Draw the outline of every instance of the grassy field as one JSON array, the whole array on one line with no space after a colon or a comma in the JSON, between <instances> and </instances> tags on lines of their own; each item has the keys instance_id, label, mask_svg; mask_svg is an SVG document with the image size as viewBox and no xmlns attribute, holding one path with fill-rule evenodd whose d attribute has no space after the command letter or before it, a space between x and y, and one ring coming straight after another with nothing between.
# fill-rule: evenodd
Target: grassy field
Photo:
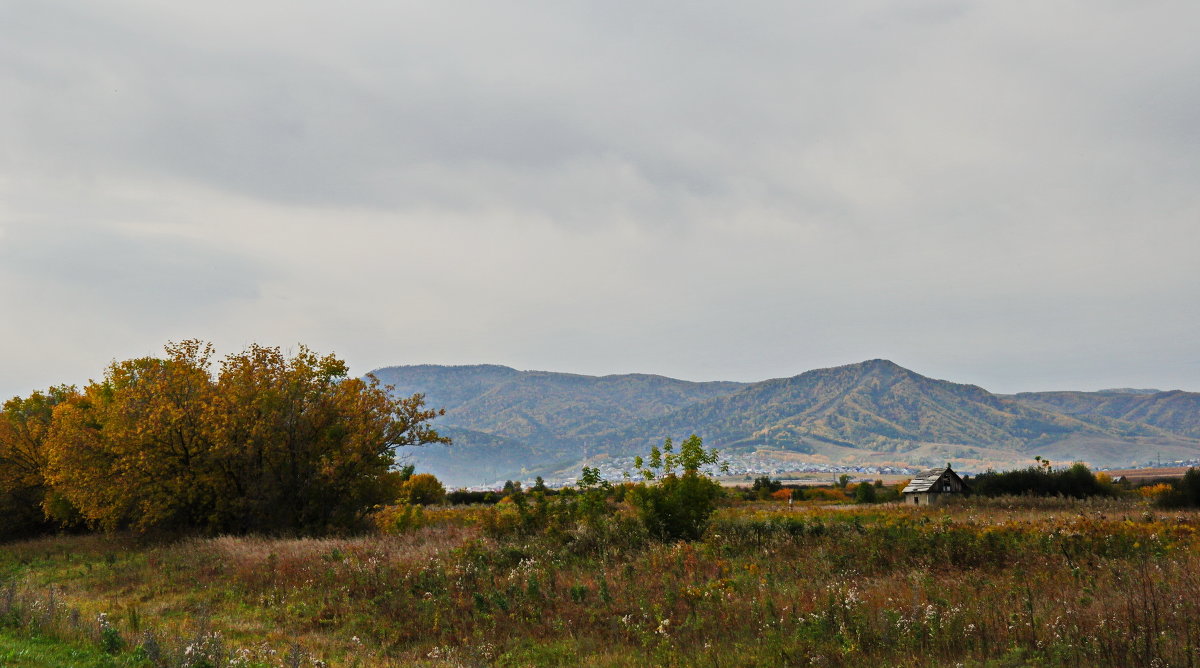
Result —
<instances>
[{"instance_id":1,"label":"grassy field","mask_svg":"<svg viewBox=\"0 0 1200 668\"><path fill-rule=\"evenodd\" d=\"M83 668L117 668L128 666L145 665L135 656L113 656L96 647L64 642L59 639L28 635L18 632L14 633L7 629L0 629L0 666L7 668L40 668L50 666L67 666Z\"/></svg>"},{"instance_id":2,"label":"grassy field","mask_svg":"<svg viewBox=\"0 0 1200 668\"><path fill-rule=\"evenodd\" d=\"M0 546L0 666L484 666L574 665L819 666L1193 666L1200 661L1200 513L1156 511L1137 499L1090 501L1011 499L972 499L938 508L872 507L841 509L759 502L724 507L699 542L666 544L646 539L617 507L604 525L581 524L568 530L534 533L506 530L491 510L472 506L428 511L404 533L340 539L197 538L145 544L123 536L63 536Z\"/></svg>"}]
</instances>

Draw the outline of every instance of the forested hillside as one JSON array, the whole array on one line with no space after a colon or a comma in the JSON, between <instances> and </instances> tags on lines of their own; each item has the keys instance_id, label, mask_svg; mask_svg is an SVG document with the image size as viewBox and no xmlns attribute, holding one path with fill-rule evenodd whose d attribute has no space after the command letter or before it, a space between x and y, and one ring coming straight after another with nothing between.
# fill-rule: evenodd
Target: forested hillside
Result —
<instances>
[{"instance_id":1,"label":"forested hillside","mask_svg":"<svg viewBox=\"0 0 1200 668\"><path fill-rule=\"evenodd\" d=\"M1084 419L1099 417L1151 425L1173 433L1200 438L1200 393L1186 392L1177 390L1164 392L1141 390L1107 390L1098 392L1075 392L1071 391L1019 393L1013 396L1015 400L1028 405L1056 411Z\"/></svg>"},{"instance_id":2,"label":"forested hillside","mask_svg":"<svg viewBox=\"0 0 1200 668\"><path fill-rule=\"evenodd\" d=\"M692 383L656 376L634 375L597 377L543 372L522 372L504 367L392 367L375 373L402 395L425 391L429 404L448 409L439 423L455 440L455 447L414 452L413 458L451 480L481 482L570 468L588 456L635 453L661 438L696 433L721 450L781 452L827 462L905 462L920 466L954 458L969 465L1022 462L1035 455L1107 465L1124 465L1143 459L1152 451L1174 459L1200 456L1200 435L1188 406L1198 395L1180 392L1145 394L1063 393L999 396L978 387L929 378L886 360L869 361L754 383Z\"/></svg>"},{"instance_id":3,"label":"forested hillside","mask_svg":"<svg viewBox=\"0 0 1200 668\"><path fill-rule=\"evenodd\" d=\"M437 422L454 442L453 448L437 446L400 453L454 484L501 480L573 467L587 454L603 453L611 446L607 435L648 418L664 416L681 407L741 389L745 384L730 382L698 383L645 374L612 375L600 377L539 371L520 371L497 365L453 366L420 365L383 368L372 372L383 383L394 386L397 397L424 392L427 405L446 409L446 416Z\"/></svg>"}]
</instances>

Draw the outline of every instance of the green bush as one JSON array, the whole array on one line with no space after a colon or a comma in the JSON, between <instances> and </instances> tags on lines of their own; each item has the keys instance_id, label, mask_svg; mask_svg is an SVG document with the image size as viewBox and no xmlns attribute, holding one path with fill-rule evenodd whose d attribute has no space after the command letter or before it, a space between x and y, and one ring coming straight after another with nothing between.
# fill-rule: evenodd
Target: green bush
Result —
<instances>
[{"instance_id":1,"label":"green bush","mask_svg":"<svg viewBox=\"0 0 1200 668\"><path fill-rule=\"evenodd\" d=\"M649 534L655 538L666 541L700 539L723 493L721 486L700 471L703 466L717 464L718 452L714 449L705 450L699 437L693 434L681 444L678 454L673 452L673 444L668 437L661 450L653 447L646 462L641 457L635 458L635 465L645 481L629 491L628 497Z\"/></svg>"},{"instance_id":2,"label":"green bush","mask_svg":"<svg viewBox=\"0 0 1200 668\"><path fill-rule=\"evenodd\" d=\"M702 475L685 473L682 477L672 474L665 477L656 484L643 484L634 489L631 500L648 532L654 537L664 541L683 540L698 540L701 536L723 493L719 484Z\"/></svg>"},{"instance_id":3,"label":"green bush","mask_svg":"<svg viewBox=\"0 0 1200 668\"><path fill-rule=\"evenodd\" d=\"M783 488L781 481L771 479L767 474L755 479L753 484L746 497L748 499L768 499L775 492Z\"/></svg>"},{"instance_id":4,"label":"green bush","mask_svg":"<svg viewBox=\"0 0 1200 668\"><path fill-rule=\"evenodd\" d=\"M1019 470L1002 472L988 471L974 477L969 483L972 493L987 496L1017 495L1028 494L1040 496L1058 496L1082 498L1093 496L1115 496L1118 492L1111 484L1102 482L1082 463L1077 463L1065 469L1052 469L1046 461L1039 465Z\"/></svg>"},{"instance_id":5,"label":"green bush","mask_svg":"<svg viewBox=\"0 0 1200 668\"><path fill-rule=\"evenodd\" d=\"M855 503L863 504L866 503L875 503L877 500L876 488L870 483L865 481L858 484L855 488L854 497Z\"/></svg>"},{"instance_id":6,"label":"green bush","mask_svg":"<svg viewBox=\"0 0 1200 668\"><path fill-rule=\"evenodd\" d=\"M1200 471L1195 468L1189 468L1182 478L1170 484L1172 489L1159 497L1154 504L1160 507L1167 508L1200 507Z\"/></svg>"}]
</instances>

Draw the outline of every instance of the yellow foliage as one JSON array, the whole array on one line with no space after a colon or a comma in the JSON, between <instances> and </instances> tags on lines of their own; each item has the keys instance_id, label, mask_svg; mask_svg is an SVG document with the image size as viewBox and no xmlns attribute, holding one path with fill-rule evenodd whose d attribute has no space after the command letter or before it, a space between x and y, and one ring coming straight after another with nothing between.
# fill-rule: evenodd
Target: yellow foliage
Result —
<instances>
[{"instance_id":1,"label":"yellow foliage","mask_svg":"<svg viewBox=\"0 0 1200 668\"><path fill-rule=\"evenodd\" d=\"M45 392L35 392L26 398L15 397L5 402L0 413L0 539L36 532L46 526L43 507L46 501L47 489L44 474L46 456L44 443L51 425L54 406L76 394L74 387L60 386Z\"/></svg>"},{"instance_id":2,"label":"yellow foliage","mask_svg":"<svg viewBox=\"0 0 1200 668\"><path fill-rule=\"evenodd\" d=\"M401 489L401 498L411 504L426 505L441 503L445 499L446 493L443 485L434 475L426 473L412 475L403 485Z\"/></svg>"},{"instance_id":3,"label":"yellow foliage","mask_svg":"<svg viewBox=\"0 0 1200 668\"><path fill-rule=\"evenodd\" d=\"M1140 487L1135 490L1142 496L1148 498L1156 498L1172 490L1173 488L1169 483L1159 483L1157 484Z\"/></svg>"},{"instance_id":4,"label":"yellow foliage","mask_svg":"<svg viewBox=\"0 0 1200 668\"><path fill-rule=\"evenodd\" d=\"M374 381L347 377L346 365L332 355L318 356L305 348L288 358L277 348L255 346L224 359L216 376L211 371L212 346L196 340L167 345L165 358L142 358L111 364L102 382L93 382L79 395L57 407L46 446L46 481L78 510L91 525L110 530L127 527L138 531L196 529L217 532L290 530L321 531L360 523L368 507L386 500L389 488L396 490L385 476L394 459L395 446L444 441L427 423L439 412L424 409L421 395L396 400Z\"/></svg>"}]
</instances>

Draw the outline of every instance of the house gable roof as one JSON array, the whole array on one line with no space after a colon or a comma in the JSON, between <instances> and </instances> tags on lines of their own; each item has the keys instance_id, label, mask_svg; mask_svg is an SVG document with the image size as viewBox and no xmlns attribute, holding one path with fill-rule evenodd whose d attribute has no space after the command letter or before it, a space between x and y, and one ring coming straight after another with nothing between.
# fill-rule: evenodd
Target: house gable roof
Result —
<instances>
[{"instance_id":1,"label":"house gable roof","mask_svg":"<svg viewBox=\"0 0 1200 668\"><path fill-rule=\"evenodd\" d=\"M931 469L922 472L913 477L906 487L903 489L903 493L918 493L939 492L940 490L936 487L937 483L947 476L951 476L958 480L964 490L969 489L965 482L948 466Z\"/></svg>"}]
</instances>

